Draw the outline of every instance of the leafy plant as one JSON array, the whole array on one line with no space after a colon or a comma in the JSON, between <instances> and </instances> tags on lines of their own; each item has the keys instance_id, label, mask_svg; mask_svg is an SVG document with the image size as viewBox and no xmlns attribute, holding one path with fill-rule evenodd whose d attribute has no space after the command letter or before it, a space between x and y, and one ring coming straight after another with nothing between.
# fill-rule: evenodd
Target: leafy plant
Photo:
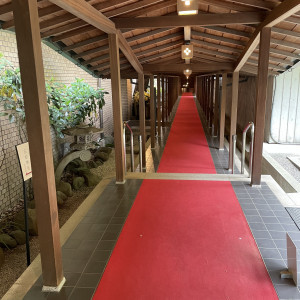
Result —
<instances>
[{"instance_id":1,"label":"leafy plant","mask_svg":"<svg viewBox=\"0 0 300 300\"><path fill-rule=\"evenodd\" d=\"M83 122L87 123L89 126L93 126L99 117L99 110L105 105L104 95L109 94L102 89L95 89L81 79L75 79L77 80L68 86L56 82L52 80L46 84L46 89L50 123L54 128L58 137L63 137L62 130L68 128L73 127ZM20 70L14 66L0 54L0 104L3 105L4 111L0 112L0 116L8 116L11 122L17 122L24 132L25 116L24 104L21 83Z\"/></svg>"},{"instance_id":2,"label":"leafy plant","mask_svg":"<svg viewBox=\"0 0 300 300\"><path fill-rule=\"evenodd\" d=\"M20 72L19 68L15 68L9 61L4 58L2 54L0 54L0 101L3 105L4 111L0 112L0 116L8 116L10 121L11 122L15 122L19 125L19 130L23 130L24 132L25 115L23 98L22 94L22 90Z\"/></svg>"}]
</instances>

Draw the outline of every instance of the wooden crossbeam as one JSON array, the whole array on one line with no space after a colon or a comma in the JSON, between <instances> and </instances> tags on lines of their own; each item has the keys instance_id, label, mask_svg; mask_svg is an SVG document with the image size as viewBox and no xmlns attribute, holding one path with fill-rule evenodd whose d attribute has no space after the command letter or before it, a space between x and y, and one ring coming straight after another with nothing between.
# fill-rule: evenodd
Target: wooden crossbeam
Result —
<instances>
[{"instance_id":1,"label":"wooden crossbeam","mask_svg":"<svg viewBox=\"0 0 300 300\"><path fill-rule=\"evenodd\" d=\"M156 46L146 50L138 52L136 52L136 56L140 57L141 56L145 55L159 51L168 49L168 48L180 45L182 45L182 40L178 40L176 41L164 44L160 46Z\"/></svg>"},{"instance_id":2,"label":"wooden crossbeam","mask_svg":"<svg viewBox=\"0 0 300 300\"><path fill-rule=\"evenodd\" d=\"M189 69L190 69L194 72L204 72L223 71L221 70L230 72L232 71L234 66L233 63L222 63L206 64L203 63L199 64L189 64ZM185 64L168 65L154 64L144 64L143 67L146 72L178 72L182 73L187 67L187 65Z\"/></svg>"},{"instance_id":3,"label":"wooden crossbeam","mask_svg":"<svg viewBox=\"0 0 300 300\"><path fill-rule=\"evenodd\" d=\"M239 58L236 64L235 71L239 71L243 66L248 59L251 54L255 49L259 43L260 35L262 29L266 27L272 27L284 20L288 17L292 15L300 9L300 4L299 0L286 0L276 7L274 9L271 13L269 13L263 22L258 26L243 52Z\"/></svg>"},{"instance_id":4,"label":"wooden crossbeam","mask_svg":"<svg viewBox=\"0 0 300 300\"><path fill-rule=\"evenodd\" d=\"M130 18L113 18L112 20L115 22L116 28L122 29L149 28L158 28L173 27L196 26L221 25L236 24L255 24L259 23L263 21L266 15L265 13L254 13L251 12L247 13L239 13L231 14L233 13L223 14L201 14L201 19L198 15L180 16L175 15L169 16L150 17Z\"/></svg>"},{"instance_id":5,"label":"wooden crossbeam","mask_svg":"<svg viewBox=\"0 0 300 300\"><path fill-rule=\"evenodd\" d=\"M141 63L143 64L143 63L151 61L151 60L160 59L166 56L168 56L172 54L181 52L181 47L177 47L179 48L174 48L170 50L166 51L156 54L149 56L140 60Z\"/></svg>"}]
</instances>

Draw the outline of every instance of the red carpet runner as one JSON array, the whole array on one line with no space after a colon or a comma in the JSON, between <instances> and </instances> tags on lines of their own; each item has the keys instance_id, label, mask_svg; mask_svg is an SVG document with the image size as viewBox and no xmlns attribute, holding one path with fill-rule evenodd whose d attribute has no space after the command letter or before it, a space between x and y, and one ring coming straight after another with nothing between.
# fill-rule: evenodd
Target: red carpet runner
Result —
<instances>
[{"instance_id":1,"label":"red carpet runner","mask_svg":"<svg viewBox=\"0 0 300 300\"><path fill-rule=\"evenodd\" d=\"M276 293L273 287L236 197L229 182L145 180L140 190L107 266L102 279L93 300L132 300L143 299L156 300L175 299L181 300L202 299L215 300L229 299L246 300L277 299Z\"/></svg>"},{"instance_id":2,"label":"red carpet runner","mask_svg":"<svg viewBox=\"0 0 300 300\"><path fill-rule=\"evenodd\" d=\"M247 300L278 299L230 182L159 180L144 180L93 299L98 300L163 300L167 299L176 300L221 300L226 299ZM193 99L189 96L184 96L181 100L159 168L159 172L194 173L216 173L200 120Z\"/></svg>"},{"instance_id":3,"label":"red carpet runner","mask_svg":"<svg viewBox=\"0 0 300 300\"><path fill-rule=\"evenodd\" d=\"M205 135L192 94L190 93L185 93L181 98L173 124L163 154L158 170L159 173L197 173L212 174L216 173L214 165L207 142Z\"/></svg>"}]
</instances>

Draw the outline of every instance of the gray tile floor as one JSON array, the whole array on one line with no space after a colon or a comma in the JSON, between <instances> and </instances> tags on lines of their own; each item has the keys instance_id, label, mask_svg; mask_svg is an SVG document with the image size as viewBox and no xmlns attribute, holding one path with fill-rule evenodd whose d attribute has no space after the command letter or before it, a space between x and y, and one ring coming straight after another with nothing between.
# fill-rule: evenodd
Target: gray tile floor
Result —
<instances>
[{"instance_id":1,"label":"gray tile floor","mask_svg":"<svg viewBox=\"0 0 300 300\"><path fill-rule=\"evenodd\" d=\"M244 213L255 240L278 295L280 299L300 299L300 292L291 279L280 279L280 271L287 268L286 231L294 239L297 246L300 247L300 232L290 216L271 190L266 183L262 183L261 187L251 187L248 183L238 182L231 182L239 202Z\"/></svg>"},{"instance_id":2,"label":"gray tile floor","mask_svg":"<svg viewBox=\"0 0 300 300\"><path fill-rule=\"evenodd\" d=\"M50 293L41 293L42 285L42 278L39 278L35 284L27 294L24 299L28 300L47 299L59 300L63 299L80 300L87 300L91 298L101 278L103 272L133 203L143 180L127 180L126 185L116 185L113 181L109 184L96 202L71 235L65 244L62 249L64 274L66 278L66 282L62 290L59 294Z\"/></svg>"}]
</instances>

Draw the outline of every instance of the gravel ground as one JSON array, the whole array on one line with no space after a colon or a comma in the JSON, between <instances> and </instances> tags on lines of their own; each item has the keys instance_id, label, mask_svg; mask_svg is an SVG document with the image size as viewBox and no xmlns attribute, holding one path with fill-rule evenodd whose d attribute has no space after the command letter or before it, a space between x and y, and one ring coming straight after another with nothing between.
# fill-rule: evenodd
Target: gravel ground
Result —
<instances>
[{"instance_id":1,"label":"gravel ground","mask_svg":"<svg viewBox=\"0 0 300 300\"><path fill-rule=\"evenodd\" d=\"M292 155L289 153L269 153L273 159L274 159L290 174L300 183L300 170L286 157Z\"/></svg>"},{"instance_id":2,"label":"gravel ground","mask_svg":"<svg viewBox=\"0 0 300 300\"><path fill-rule=\"evenodd\" d=\"M23 245L11 250L5 250L5 261L1 268L0 273L0 300L7 291L25 270L27 268L26 261L26 249L25 245ZM78 191L74 191L74 195L68 198L63 207L59 209L59 218L60 226L63 226L93 189L93 187L85 187ZM91 172L103 178L108 177L114 174L115 170L115 155L113 150L109 157L109 160L99 167L91 170ZM39 248L38 237L31 237L30 242L31 256L31 260L34 260L39 253ZM127 163L131 160L127 159Z\"/></svg>"}]
</instances>

